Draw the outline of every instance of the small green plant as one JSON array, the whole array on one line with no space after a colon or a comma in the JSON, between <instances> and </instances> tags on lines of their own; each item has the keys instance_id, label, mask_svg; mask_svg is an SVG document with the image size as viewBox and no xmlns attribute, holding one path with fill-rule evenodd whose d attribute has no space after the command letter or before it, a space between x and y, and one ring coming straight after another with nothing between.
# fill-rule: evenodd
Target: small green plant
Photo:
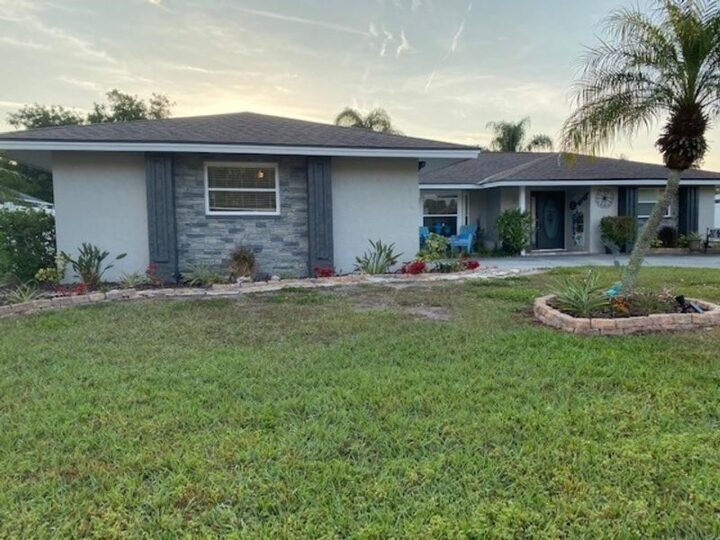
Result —
<instances>
[{"instance_id":1,"label":"small green plant","mask_svg":"<svg viewBox=\"0 0 720 540\"><path fill-rule=\"evenodd\" d=\"M19 304L29 302L37 299L41 296L41 292L32 284L27 283L25 284L21 284L4 293L3 297L8 304Z\"/></svg>"},{"instance_id":2,"label":"small green plant","mask_svg":"<svg viewBox=\"0 0 720 540\"><path fill-rule=\"evenodd\" d=\"M100 283L104 274L109 270L115 266L111 263L106 265L104 262L110 255L109 251L102 250L93 244L87 243L82 243L77 258L73 258L65 252L61 252L61 256L80 277L83 283L91 289L95 289ZM126 257L126 252L114 257L114 261L118 261Z\"/></svg>"},{"instance_id":3,"label":"small green plant","mask_svg":"<svg viewBox=\"0 0 720 540\"><path fill-rule=\"evenodd\" d=\"M592 269L580 276L570 276L565 278L558 283L554 292L555 297L554 302L560 310L574 316L586 318L591 317L595 313L608 305L608 298L602 293L603 287L598 284L599 279L597 272Z\"/></svg>"},{"instance_id":4,"label":"small green plant","mask_svg":"<svg viewBox=\"0 0 720 540\"><path fill-rule=\"evenodd\" d=\"M427 261L433 261L446 258L449 248L450 242L448 238L436 233L430 233L422 249L419 253L417 258Z\"/></svg>"},{"instance_id":5,"label":"small green plant","mask_svg":"<svg viewBox=\"0 0 720 540\"><path fill-rule=\"evenodd\" d=\"M611 250L616 247L619 251L624 252L635 239L637 226L636 219L630 216L607 216L602 218L600 222L601 238L602 242Z\"/></svg>"},{"instance_id":6,"label":"small green plant","mask_svg":"<svg viewBox=\"0 0 720 540\"><path fill-rule=\"evenodd\" d=\"M215 284L224 282L225 280L221 273L216 269L204 263L198 263L187 266L189 267L182 274L185 282L191 286L209 286Z\"/></svg>"},{"instance_id":7,"label":"small green plant","mask_svg":"<svg viewBox=\"0 0 720 540\"><path fill-rule=\"evenodd\" d=\"M496 225L499 238L502 244L503 250L512 255L516 255L520 253L530 245L533 223L532 217L528 211L523 212L518 209L507 209L497 218Z\"/></svg>"},{"instance_id":8,"label":"small green plant","mask_svg":"<svg viewBox=\"0 0 720 540\"><path fill-rule=\"evenodd\" d=\"M702 248L703 240L701 236L696 232L691 232L686 235L682 235L679 237L678 244L679 247L687 248L693 251L700 251Z\"/></svg>"},{"instance_id":9,"label":"small green plant","mask_svg":"<svg viewBox=\"0 0 720 540\"><path fill-rule=\"evenodd\" d=\"M237 246L232 252L230 256L229 268L231 277L236 278L246 277L253 278L256 273L256 259L255 254L252 249L242 246Z\"/></svg>"},{"instance_id":10,"label":"small green plant","mask_svg":"<svg viewBox=\"0 0 720 540\"><path fill-rule=\"evenodd\" d=\"M132 289L141 286L153 284L151 280L145 273L137 272L132 273L124 273L122 274L120 282L123 288Z\"/></svg>"},{"instance_id":11,"label":"small green plant","mask_svg":"<svg viewBox=\"0 0 720 540\"><path fill-rule=\"evenodd\" d=\"M383 244L381 240L374 241L370 240L371 249L360 257L356 257L356 270L370 275L383 274L388 273L391 267L396 264L399 258L403 254L395 254L395 244Z\"/></svg>"},{"instance_id":12,"label":"small green plant","mask_svg":"<svg viewBox=\"0 0 720 540\"><path fill-rule=\"evenodd\" d=\"M59 283L61 279L60 273L57 268L53 267L49 267L47 268L43 268L37 271L35 275L35 280L39 283L51 285L55 285Z\"/></svg>"}]
</instances>

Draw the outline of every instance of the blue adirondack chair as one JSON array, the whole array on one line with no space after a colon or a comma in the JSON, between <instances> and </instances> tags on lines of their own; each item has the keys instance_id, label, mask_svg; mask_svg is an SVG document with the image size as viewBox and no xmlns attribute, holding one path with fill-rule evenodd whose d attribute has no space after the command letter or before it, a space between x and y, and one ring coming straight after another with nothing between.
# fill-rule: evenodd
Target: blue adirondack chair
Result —
<instances>
[{"instance_id":1,"label":"blue adirondack chair","mask_svg":"<svg viewBox=\"0 0 720 540\"><path fill-rule=\"evenodd\" d=\"M453 255L457 249L464 249L469 254L471 252L475 242L476 232L476 226L472 225L465 225L460 228L459 234L450 237L450 245Z\"/></svg>"},{"instance_id":2,"label":"blue adirondack chair","mask_svg":"<svg viewBox=\"0 0 720 540\"><path fill-rule=\"evenodd\" d=\"M421 249L425 244L430 234L429 227L421 226L419 228L420 245Z\"/></svg>"}]
</instances>

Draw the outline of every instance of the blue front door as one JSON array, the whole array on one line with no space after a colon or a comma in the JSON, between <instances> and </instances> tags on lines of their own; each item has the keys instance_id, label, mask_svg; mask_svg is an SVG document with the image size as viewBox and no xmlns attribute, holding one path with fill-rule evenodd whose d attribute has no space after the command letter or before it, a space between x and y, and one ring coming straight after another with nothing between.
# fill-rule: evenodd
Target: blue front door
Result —
<instances>
[{"instance_id":1,"label":"blue front door","mask_svg":"<svg viewBox=\"0 0 720 540\"><path fill-rule=\"evenodd\" d=\"M565 245L565 196L564 192L556 191L544 191L534 193L536 207L537 249L564 249Z\"/></svg>"}]
</instances>

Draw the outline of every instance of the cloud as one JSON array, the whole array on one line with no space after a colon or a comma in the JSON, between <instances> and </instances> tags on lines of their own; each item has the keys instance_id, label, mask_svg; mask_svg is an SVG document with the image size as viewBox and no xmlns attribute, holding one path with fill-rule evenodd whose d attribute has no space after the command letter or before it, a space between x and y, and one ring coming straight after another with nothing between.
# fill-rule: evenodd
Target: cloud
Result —
<instances>
[{"instance_id":1,"label":"cloud","mask_svg":"<svg viewBox=\"0 0 720 540\"><path fill-rule=\"evenodd\" d=\"M2 44L14 47L35 50L48 50L51 48L49 46L37 43L30 41L18 40L11 37L6 36L2 36L0 39L0 44Z\"/></svg>"},{"instance_id":2,"label":"cloud","mask_svg":"<svg viewBox=\"0 0 720 540\"><path fill-rule=\"evenodd\" d=\"M418 11L422 5L422 1L420 0L412 0L411 3L411 11L414 13Z\"/></svg>"},{"instance_id":3,"label":"cloud","mask_svg":"<svg viewBox=\"0 0 720 540\"><path fill-rule=\"evenodd\" d=\"M95 91L99 91L100 87L95 83L91 81L81 80L70 77L64 76L58 77L58 80L65 83L70 85Z\"/></svg>"},{"instance_id":4,"label":"cloud","mask_svg":"<svg viewBox=\"0 0 720 540\"><path fill-rule=\"evenodd\" d=\"M396 57L400 57L403 52L410 52L414 50L408 41L406 37L403 29L401 29L401 35L400 33L401 42L396 51Z\"/></svg>"},{"instance_id":5,"label":"cloud","mask_svg":"<svg viewBox=\"0 0 720 540\"><path fill-rule=\"evenodd\" d=\"M334 31L357 35L368 37L372 37L370 32L346 26L323 21L294 16L275 12L248 8L237 8L238 11L251 15L278 20L306 25L314 26Z\"/></svg>"},{"instance_id":6,"label":"cloud","mask_svg":"<svg viewBox=\"0 0 720 540\"><path fill-rule=\"evenodd\" d=\"M467 18L472 10L473 5L470 1L465 11L465 15L461 21L454 35L449 48L447 52L438 65L430 74L425 86L425 91L429 90L435 79L437 70L444 64L457 49L464 31Z\"/></svg>"},{"instance_id":7,"label":"cloud","mask_svg":"<svg viewBox=\"0 0 720 540\"><path fill-rule=\"evenodd\" d=\"M385 56L387 49L389 43L394 40L394 36L388 31L383 26L382 31L385 37L382 42L379 55L383 58Z\"/></svg>"}]
</instances>

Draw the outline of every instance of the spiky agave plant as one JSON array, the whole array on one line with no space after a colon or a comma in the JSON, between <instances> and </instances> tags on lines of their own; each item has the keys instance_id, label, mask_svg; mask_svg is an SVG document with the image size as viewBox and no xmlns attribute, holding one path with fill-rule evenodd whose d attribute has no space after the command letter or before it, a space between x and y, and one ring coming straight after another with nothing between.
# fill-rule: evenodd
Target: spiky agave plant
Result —
<instances>
[{"instance_id":1,"label":"spiky agave plant","mask_svg":"<svg viewBox=\"0 0 720 540\"><path fill-rule=\"evenodd\" d=\"M577 108L564 125L562 138L564 150L594 153L604 148L620 135L632 136L641 128L651 129L659 120L665 122L656 144L669 171L666 188L650 215L636 243L623 279L623 287L627 292L634 288L647 251L656 235L665 210L678 193L682 172L701 163L708 147L705 135L711 120L720 114L720 3L716 0L661 0L650 14L646 14L636 9L622 9L611 14L606 23L607 38L598 46L587 51L576 94Z\"/></svg>"}]
</instances>

